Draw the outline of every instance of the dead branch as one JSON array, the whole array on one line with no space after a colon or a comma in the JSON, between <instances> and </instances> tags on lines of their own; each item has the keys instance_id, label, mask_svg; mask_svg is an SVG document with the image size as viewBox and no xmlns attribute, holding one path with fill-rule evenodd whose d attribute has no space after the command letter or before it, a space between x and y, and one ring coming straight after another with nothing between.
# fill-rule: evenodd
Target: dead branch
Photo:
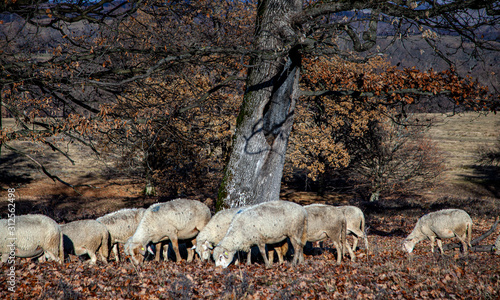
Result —
<instances>
[{"instance_id":1,"label":"dead branch","mask_svg":"<svg viewBox=\"0 0 500 300\"><path fill-rule=\"evenodd\" d=\"M471 246L471 251L476 252L494 252L495 250L494 245L476 245L472 247Z\"/></svg>"}]
</instances>

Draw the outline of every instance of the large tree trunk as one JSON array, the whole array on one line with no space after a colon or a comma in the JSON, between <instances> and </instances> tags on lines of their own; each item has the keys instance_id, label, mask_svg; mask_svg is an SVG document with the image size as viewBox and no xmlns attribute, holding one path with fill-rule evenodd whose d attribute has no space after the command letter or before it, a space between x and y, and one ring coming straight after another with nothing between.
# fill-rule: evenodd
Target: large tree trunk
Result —
<instances>
[{"instance_id":1,"label":"large tree trunk","mask_svg":"<svg viewBox=\"0 0 500 300\"><path fill-rule=\"evenodd\" d=\"M286 42L294 39L294 35L290 25L292 16L302 10L302 1L296 0L265 0L259 2L256 24L254 48L263 52L251 60L243 103L237 121L230 158L225 170L224 178L219 191L217 207L224 205L234 207L274 200L279 198L282 175L289 135L292 127L296 100L298 93L298 84L300 69L300 54L298 49L289 49L286 55L276 55L285 48Z\"/></svg>"}]
</instances>

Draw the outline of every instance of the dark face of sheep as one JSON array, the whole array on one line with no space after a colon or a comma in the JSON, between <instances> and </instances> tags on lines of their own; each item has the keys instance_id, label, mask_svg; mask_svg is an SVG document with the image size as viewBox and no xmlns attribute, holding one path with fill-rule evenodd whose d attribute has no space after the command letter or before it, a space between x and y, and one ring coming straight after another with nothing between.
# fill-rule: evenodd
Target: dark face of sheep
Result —
<instances>
[{"instance_id":1,"label":"dark face of sheep","mask_svg":"<svg viewBox=\"0 0 500 300\"><path fill-rule=\"evenodd\" d=\"M222 266L223 268L227 268L228 266L233 260L235 252L233 251L229 251L223 248L219 247L215 248L213 256L215 261L216 267L218 266Z\"/></svg>"}]
</instances>

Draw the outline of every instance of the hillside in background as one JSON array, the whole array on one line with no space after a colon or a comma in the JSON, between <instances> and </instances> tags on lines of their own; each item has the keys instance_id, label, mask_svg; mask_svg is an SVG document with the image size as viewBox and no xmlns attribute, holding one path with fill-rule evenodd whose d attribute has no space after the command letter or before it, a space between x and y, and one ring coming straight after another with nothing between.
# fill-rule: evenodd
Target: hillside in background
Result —
<instances>
[{"instance_id":1,"label":"hillside in background","mask_svg":"<svg viewBox=\"0 0 500 300\"><path fill-rule=\"evenodd\" d=\"M496 172L490 172L491 169L484 167L477 163L478 156L481 148L492 148L498 143L500 134L500 115L494 114L483 115L475 113L465 113L452 116L437 114L431 114L437 121L428 133L431 139L437 143L438 148L443 151L446 159L446 170L444 175L435 191L426 191L427 195L459 197L488 197L500 199L500 174L497 169Z\"/></svg>"},{"instance_id":2,"label":"hillside in background","mask_svg":"<svg viewBox=\"0 0 500 300\"><path fill-rule=\"evenodd\" d=\"M493 51L488 51L476 52L471 44L463 41L460 37L447 35L438 36L442 52L447 55L451 62L455 64L458 73L462 76L469 76L476 79L482 84L489 87L490 91L499 93L500 89L500 55ZM449 64L436 55L430 45L423 40L418 35L400 40L393 41L393 37L381 38L381 47L387 55L392 64L404 68L408 68L415 67L420 70L426 70L433 69L439 71L449 68ZM500 39L500 34L496 33L496 41Z\"/></svg>"}]
</instances>

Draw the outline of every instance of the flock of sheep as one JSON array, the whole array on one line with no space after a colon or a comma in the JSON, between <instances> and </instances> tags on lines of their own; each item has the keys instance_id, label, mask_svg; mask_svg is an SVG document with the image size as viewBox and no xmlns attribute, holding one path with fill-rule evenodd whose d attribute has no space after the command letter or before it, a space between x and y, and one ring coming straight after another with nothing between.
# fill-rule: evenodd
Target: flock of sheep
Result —
<instances>
[{"instance_id":1,"label":"flock of sheep","mask_svg":"<svg viewBox=\"0 0 500 300\"><path fill-rule=\"evenodd\" d=\"M208 207L199 201L183 199L178 199L167 202L155 204L146 209L123 209L103 216L94 220L81 220L59 225L49 217L37 214L16 216L14 222L0 218L0 249L1 261L5 263L17 257L48 259L63 262L66 254L88 255L92 264L97 263L97 253L102 261L107 262L112 247L116 261L120 261L118 244L124 244L124 251L134 264L140 264L149 253L154 254L159 261L161 249L164 260L168 260L169 243L175 253L176 261L180 261L179 242L189 244L187 261L194 259L194 249L201 260L206 261L212 256L216 266L226 267L236 259L235 254L239 251L248 252L247 264L251 263L250 247L257 246L267 267L273 264L275 250L281 264L290 246L293 248L293 265L304 261L303 250L306 242L315 242L330 239L337 250L337 264L348 252L352 261L356 260L353 251L357 248L358 238L364 239L365 249L369 248L368 242L365 232L365 218L363 212L355 206L335 206L320 204L304 206L289 201L273 201L251 206L223 210L212 216ZM461 241L463 253L467 254L467 246L470 246L472 221L470 217L465 211L457 209L445 209L422 216L418 221L413 231L403 242L403 249L409 253L413 251L415 244L424 239L430 239L433 252L435 239L443 254L442 239L456 237ZM352 234L354 238L352 247L346 239L347 234Z\"/></svg>"}]
</instances>

